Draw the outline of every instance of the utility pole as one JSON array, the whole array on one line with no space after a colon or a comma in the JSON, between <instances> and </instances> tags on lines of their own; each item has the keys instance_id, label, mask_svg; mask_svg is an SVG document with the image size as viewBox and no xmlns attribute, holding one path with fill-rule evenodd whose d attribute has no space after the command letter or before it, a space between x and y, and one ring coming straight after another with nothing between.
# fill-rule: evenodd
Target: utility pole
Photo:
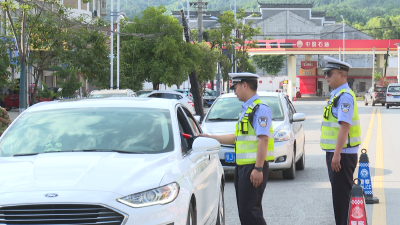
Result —
<instances>
[{"instance_id":1,"label":"utility pole","mask_svg":"<svg viewBox=\"0 0 400 225\"><path fill-rule=\"evenodd\" d=\"M120 48L120 15L120 0L117 0L117 84L116 89L119 90L119 70L120 62L119 64L120 56L119 58Z\"/></svg>"},{"instance_id":2,"label":"utility pole","mask_svg":"<svg viewBox=\"0 0 400 225\"><path fill-rule=\"evenodd\" d=\"M204 118L203 99L201 95L200 94L199 84L197 79L196 70L194 70L189 74L194 103L194 107L197 115L200 115L202 120ZM187 43L190 43L188 25L184 15L184 11L182 10L181 9L182 24L183 24L185 39Z\"/></svg>"},{"instance_id":3,"label":"utility pole","mask_svg":"<svg viewBox=\"0 0 400 225\"><path fill-rule=\"evenodd\" d=\"M371 87L374 87L374 82L375 68L375 46L373 49L373 61L372 59L373 64L372 79Z\"/></svg>"},{"instance_id":4,"label":"utility pole","mask_svg":"<svg viewBox=\"0 0 400 225\"><path fill-rule=\"evenodd\" d=\"M202 34L203 34L203 4L202 0L199 0L198 5L198 42L201 43L203 38Z\"/></svg>"},{"instance_id":5,"label":"utility pole","mask_svg":"<svg viewBox=\"0 0 400 225\"><path fill-rule=\"evenodd\" d=\"M114 89L113 88L113 15L113 0L111 0L111 13L110 11L111 17L111 23L110 44L110 73L111 71L110 80L110 90Z\"/></svg>"},{"instance_id":6,"label":"utility pole","mask_svg":"<svg viewBox=\"0 0 400 225\"><path fill-rule=\"evenodd\" d=\"M397 78L398 82L396 83L400 83L400 47L399 43L394 44L397 46L398 54L397 58L398 56L398 71Z\"/></svg>"},{"instance_id":7,"label":"utility pole","mask_svg":"<svg viewBox=\"0 0 400 225\"><path fill-rule=\"evenodd\" d=\"M341 15L341 17L343 21L343 62L345 62L345 23L343 15Z\"/></svg>"}]
</instances>

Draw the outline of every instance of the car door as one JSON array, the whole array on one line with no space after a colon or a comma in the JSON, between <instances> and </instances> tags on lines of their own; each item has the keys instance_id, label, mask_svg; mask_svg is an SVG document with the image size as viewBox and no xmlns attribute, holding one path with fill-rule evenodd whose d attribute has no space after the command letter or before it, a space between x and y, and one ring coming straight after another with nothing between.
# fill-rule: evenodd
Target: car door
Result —
<instances>
[{"instance_id":1,"label":"car door","mask_svg":"<svg viewBox=\"0 0 400 225\"><path fill-rule=\"evenodd\" d=\"M202 198L206 199L206 204L204 210L208 218L203 224L211 224L216 218L210 217L213 215L217 216L217 211L219 191L219 181L218 172L219 158L217 154L213 154L207 156L203 158L203 162L204 170L202 173L203 180L202 183L204 184L201 188L201 192ZM199 125L188 109L182 106L182 109L186 115L189 122L190 127L195 136L198 136L202 131Z\"/></svg>"},{"instance_id":2,"label":"car door","mask_svg":"<svg viewBox=\"0 0 400 225\"><path fill-rule=\"evenodd\" d=\"M300 152L297 150L300 149L299 145L300 143L299 142L301 134L300 131L302 125L301 122L293 122L293 116L296 112L291 102L285 96L288 112L288 116L291 126L292 133L293 133L295 138L296 144L296 154L295 158L299 157L300 156Z\"/></svg>"}]
</instances>

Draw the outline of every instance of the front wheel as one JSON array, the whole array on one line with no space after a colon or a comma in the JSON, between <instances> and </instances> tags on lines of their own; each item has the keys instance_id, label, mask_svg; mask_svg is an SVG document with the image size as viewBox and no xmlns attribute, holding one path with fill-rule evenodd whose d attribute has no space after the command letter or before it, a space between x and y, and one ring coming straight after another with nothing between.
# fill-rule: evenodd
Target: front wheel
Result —
<instances>
[{"instance_id":1,"label":"front wheel","mask_svg":"<svg viewBox=\"0 0 400 225\"><path fill-rule=\"evenodd\" d=\"M186 225L197 225L195 210L194 209L192 203L190 203L188 213Z\"/></svg>"},{"instance_id":2,"label":"front wheel","mask_svg":"<svg viewBox=\"0 0 400 225\"><path fill-rule=\"evenodd\" d=\"M389 107L389 104L386 104L386 109L389 109L390 105Z\"/></svg>"},{"instance_id":3,"label":"front wheel","mask_svg":"<svg viewBox=\"0 0 400 225\"><path fill-rule=\"evenodd\" d=\"M385 106L385 103L382 103L382 106Z\"/></svg>"},{"instance_id":4,"label":"front wheel","mask_svg":"<svg viewBox=\"0 0 400 225\"><path fill-rule=\"evenodd\" d=\"M217 221L216 225L225 225L225 215L224 194L224 190L222 182L221 183L220 194L219 198L218 213Z\"/></svg>"},{"instance_id":5,"label":"front wheel","mask_svg":"<svg viewBox=\"0 0 400 225\"><path fill-rule=\"evenodd\" d=\"M10 111L12 108L13 107L6 107L6 111Z\"/></svg>"},{"instance_id":6,"label":"front wheel","mask_svg":"<svg viewBox=\"0 0 400 225\"><path fill-rule=\"evenodd\" d=\"M365 97L364 102L365 106L368 106L368 103Z\"/></svg>"},{"instance_id":7,"label":"front wheel","mask_svg":"<svg viewBox=\"0 0 400 225\"><path fill-rule=\"evenodd\" d=\"M292 157L291 161L292 159L291 167L288 169L282 171L283 178L286 179L294 179L295 177L295 151L293 151Z\"/></svg>"},{"instance_id":8,"label":"front wheel","mask_svg":"<svg viewBox=\"0 0 400 225\"><path fill-rule=\"evenodd\" d=\"M375 106L375 102L376 101L372 100L372 106Z\"/></svg>"}]
</instances>

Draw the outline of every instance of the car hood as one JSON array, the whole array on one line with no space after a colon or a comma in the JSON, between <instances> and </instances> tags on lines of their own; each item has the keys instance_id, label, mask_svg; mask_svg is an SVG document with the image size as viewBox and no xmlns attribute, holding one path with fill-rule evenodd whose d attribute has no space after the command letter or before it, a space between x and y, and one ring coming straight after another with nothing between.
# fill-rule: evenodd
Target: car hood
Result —
<instances>
[{"instance_id":1,"label":"car hood","mask_svg":"<svg viewBox=\"0 0 400 225\"><path fill-rule=\"evenodd\" d=\"M204 122L202 125L202 129L204 133L215 134L219 135L226 134L234 133L235 131L235 127L237 122L231 121L229 122ZM273 127L274 133L279 130L284 126L284 121L273 121Z\"/></svg>"},{"instance_id":2,"label":"car hood","mask_svg":"<svg viewBox=\"0 0 400 225\"><path fill-rule=\"evenodd\" d=\"M122 195L127 195L157 187L165 174L177 161L174 153L152 154L124 154L112 152L70 152L66 153L46 153L33 156L5 157L0 159L0 193L23 191L52 191L73 190L102 191L113 192Z\"/></svg>"}]
</instances>

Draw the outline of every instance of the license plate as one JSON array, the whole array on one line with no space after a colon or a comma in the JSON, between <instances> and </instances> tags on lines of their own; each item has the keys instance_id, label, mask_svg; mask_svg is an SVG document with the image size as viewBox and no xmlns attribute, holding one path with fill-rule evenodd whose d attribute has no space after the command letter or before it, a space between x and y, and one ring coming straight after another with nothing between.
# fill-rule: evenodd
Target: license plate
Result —
<instances>
[{"instance_id":1,"label":"license plate","mask_svg":"<svg viewBox=\"0 0 400 225\"><path fill-rule=\"evenodd\" d=\"M395 98L400 98L400 96L392 96Z\"/></svg>"},{"instance_id":2,"label":"license plate","mask_svg":"<svg viewBox=\"0 0 400 225\"><path fill-rule=\"evenodd\" d=\"M225 153L225 162L230 163L234 163L235 161L235 153Z\"/></svg>"},{"instance_id":3,"label":"license plate","mask_svg":"<svg viewBox=\"0 0 400 225\"><path fill-rule=\"evenodd\" d=\"M208 104L213 104L213 102L211 101L209 101Z\"/></svg>"}]
</instances>

